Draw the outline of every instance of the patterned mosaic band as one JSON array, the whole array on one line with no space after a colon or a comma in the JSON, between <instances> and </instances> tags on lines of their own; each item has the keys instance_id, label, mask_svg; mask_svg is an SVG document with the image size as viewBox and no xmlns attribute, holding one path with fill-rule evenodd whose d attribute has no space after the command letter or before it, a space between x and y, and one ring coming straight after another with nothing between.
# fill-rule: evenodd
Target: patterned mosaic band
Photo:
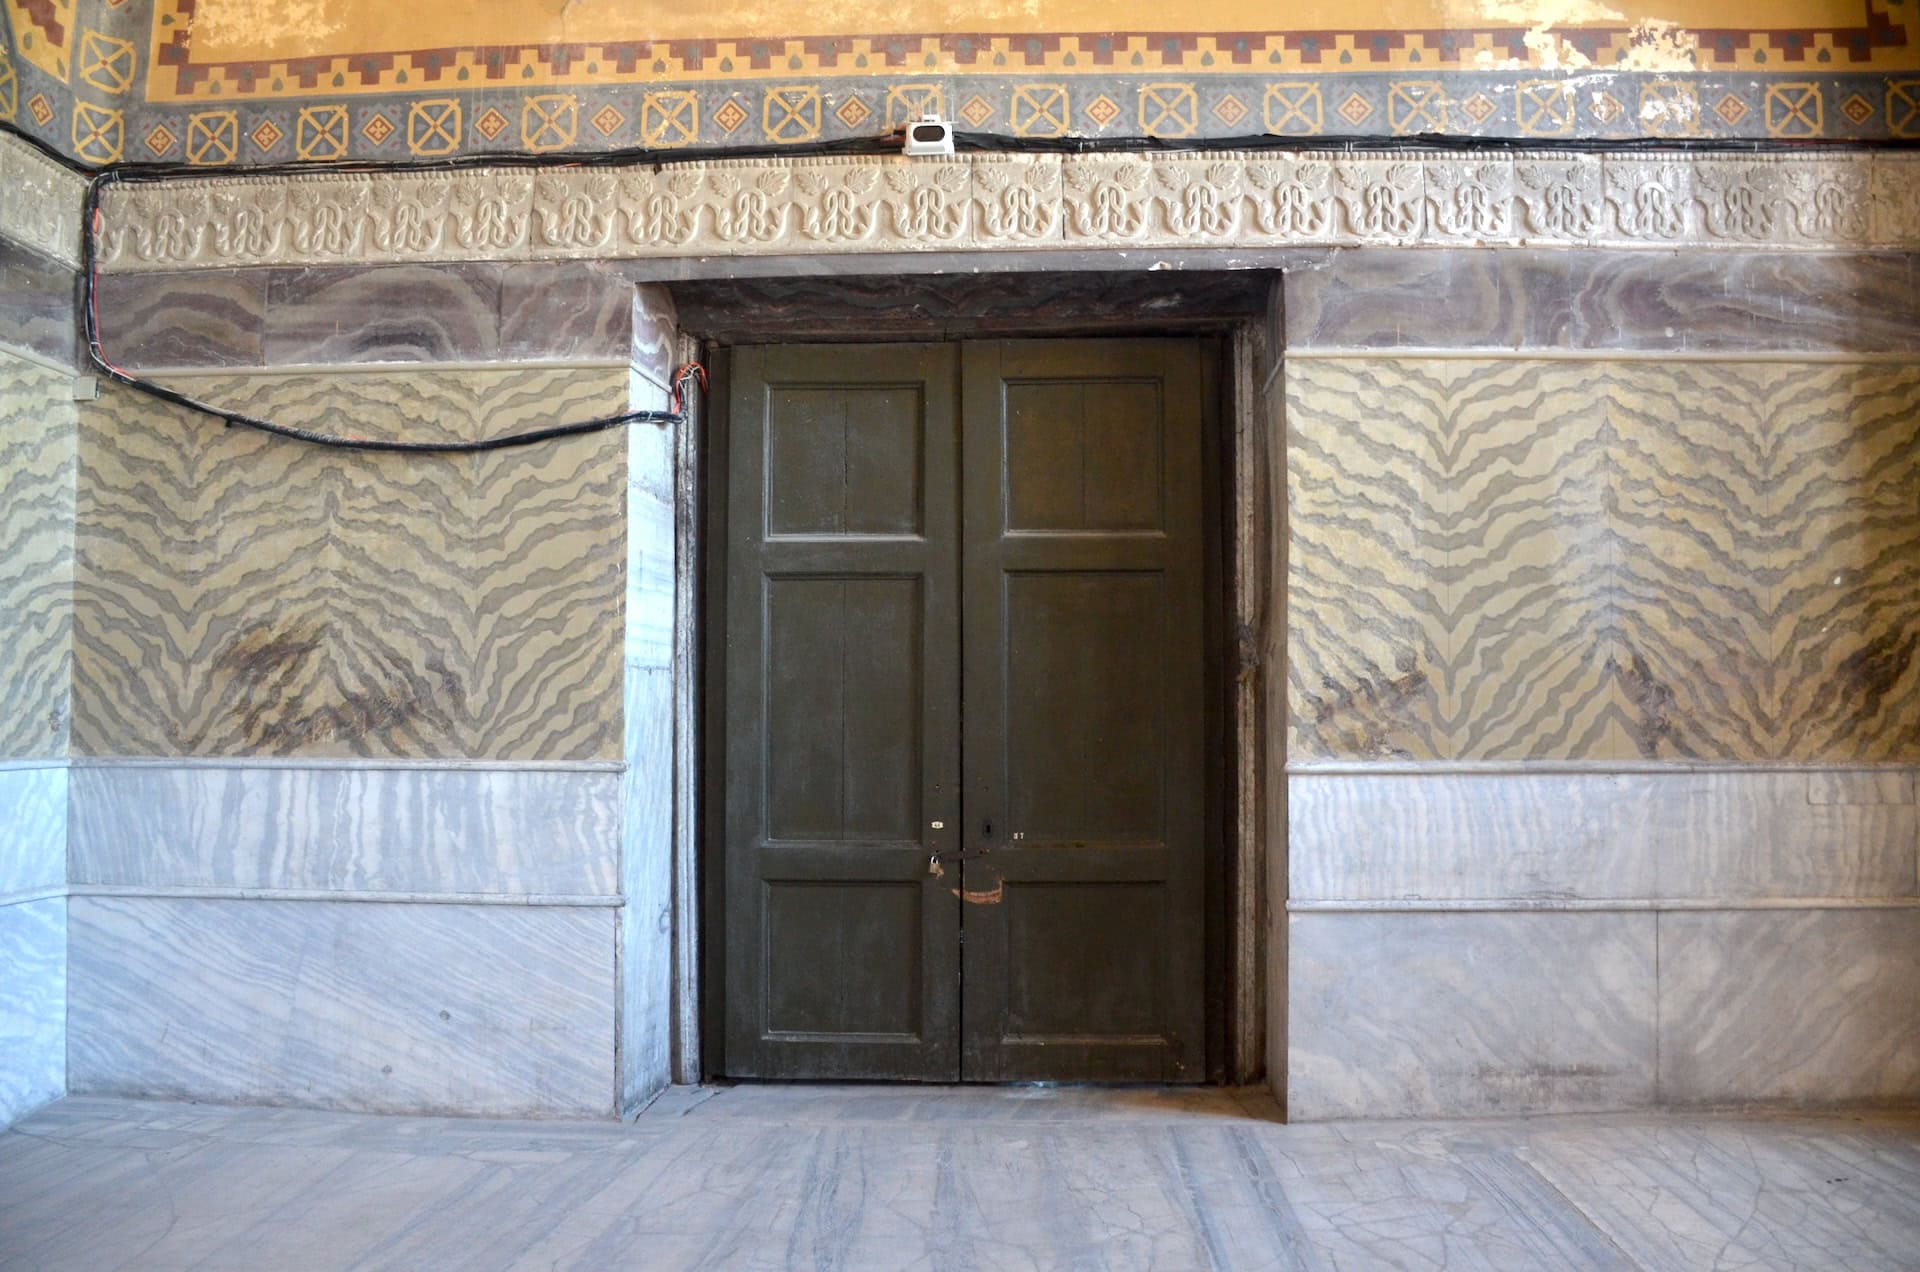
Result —
<instances>
[{"instance_id":1,"label":"patterned mosaic band","mask_svg":"<svg viewBox=\"0 0 1920 1272\"><path fill-rule=\"evenodd\" d=\"M1249 15L1202 2L1174 12L1113 3L1109 30L806 32L831 18L795 4L728 5L684 23L697 37L625 38L671 22L671 15L555 16L534 5L465 12L447 0L419 0L365 32L366 5L333 4L307 40L289 41L278 28L231 40L238 4L196 0L0 0L0 119L89 164L388 161L525 150L588 153L624 148L764 146L877 135L930 111L975 131L1034 137L1390 136L1423 133L1506 138L1816 138L1865 141L1920 137L1920 57L1911 0L1825 0L1749 13L1732 4L1678 3L1664 21L1587 21L1517 20L1513 5L1478 26L1445 26L1454 8L1350 0ZM911 18L912 0L888 17Z\"/></svg>"},{"instance_id":2,"label":"patterned mosaic band","mask_svg":"<svg viewBox=\"0 0 1920 1272\"><path fill-rule=\"evenodd\" d=\"M135 183L108 191L100 247L104 268L121 271L231 265L484 261L1066 248L1525 245L1859 250L1920 247L1920 156L1865 152L1814 155L1576 154L1548 152L1440 156L1381 151L1301 154L1270 152L1069 157L988 155L926 161L889 157L729 160L646 168L327 174Z\"/></svg>"},{"instance_id":3,"label":"patterned mosaic band","mask_svg":"<svg viewBox=\"0 0 1920 1272\"><path fill-rule=\"evenodd\" d=\"M1001 74L883 80L838 77L799 82L688 81L547 88L442 86L426 92L246 97L171 103L117 97L89 102L58 83L24 93L34 77L23 70L12 81L0 48L0 117L87 164L185 162L209 166L345 160L375 162L524 151L590 153L637 147L744 147L875 137L923 113L939 113L967 130L1024 137L1166 138L1386 136L1424 134L1513 139L1817 139L1867 141L1920 137L1920 77L1837 71L1807 74L1597 72L1573 75L1439 70L1410 75L1332 70L1311 75L1256 74L1237 67L1198 79L1135 74L1053 79Z\"/></svg>"}]
</instances>

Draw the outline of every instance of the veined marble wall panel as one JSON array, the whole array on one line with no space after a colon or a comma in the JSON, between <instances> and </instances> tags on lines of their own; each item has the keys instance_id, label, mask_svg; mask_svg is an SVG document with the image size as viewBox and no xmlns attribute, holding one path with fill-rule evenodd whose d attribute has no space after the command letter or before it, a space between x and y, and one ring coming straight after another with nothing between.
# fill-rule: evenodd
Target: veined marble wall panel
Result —
<instances>
[{"instance_id":1,"label":"veined marble wall panel","mask_svg":"<svg viewBox=\"0 0 1920 1272\"><path fill-rule=\"evenodd\" d=\"M1544 359L1293 359L1288 365L1290 759L1687 759L1849 761L1910 760L1920 749L1920 507L1920 366L1909 364L1571 361Z\"/></svg>"},{"instance_id":2,"label":"veined marble wall panel","mask_svg":"<svg viewBox=\"0 0 1920 1272\"><path fill-rule=\"evenodd\" d=\"M74 367L80 362L76 296L76 276L73 270L0 237L0 312L7 320L0 328L0 350L21 351L58 367Z\"/></svg>"},{"instance_id":3,"label":"veined marble wall panel","mask_svg":"<svg viewBox=\"0 0 1920 1272\"><path fill-rule=\"evenodd\" d=\"M643 1104L671 1081L673 896L673 689L671 669L630 666L627 671L625 702L629 767L625 777L623 829L621 936L622 1019L621 1058L621 1097L623 1111Z\"/></svg>"},{"instance_id":4,"label":"veined marble wall panel","mask_svg":"<svg viewBox=\"0 0 1920 1272\"><path fill-rule=\"evenodd\" d=\"M1634 352L1749 353L1920 353L1920 263L1911 253L1803 254L1757 251L1709 257L1691 251L1623 251L1598 249L1495 251L1468 249L1378 250L1335 255L1320 265L1287 273L1285 319L1287 351L1482 351L1486 356L1511 355L1517 350L1571 350L1621 357Z\"/></svg>"},{"instance_id":5,"label":"veined marble wall panel","mask_svg":"<svg viewBox=\"0 0 1920 1272\"><path fill-rule=\"evenodd\" d=\"M68 771L63 761L49 761L45 767L0 767L0 896L65 886L67 878L68 806Z\"/></svg>"},{"instance_id":6,"label":"veined marble wall panel","mask_svg":"<svg viewBox=\"0 0 1920 1272\"><path fill-rule=\"evenodd\" d=\"M69 694L73 633L73 566L76 456L75 406L72 401L71 374L0 352L0 759L65 755L69 733Z\"/></svg>"},{"instance_id":7,"label":"veined marble wall panel","mask_svg":"<svg viewBox=\"0 0 1920 1272\"><path fill-rule=\"evenodd\" d=\"M614 1098L614 915L608 909L86 897L71 899L72 940L69 1015L70 1088L76 1093L309 1105L373 1111L508 1116L610 1116Z\"/></svg>"},{"instance_id":8,"label":"veined marble wall panel","mask_svg":"<svg viewBox=\"0 0 1920 1272\"><path fill-rule=\"evenodd\" d=\"M0 1128L66 1093L67 937L67 898L59 896L0 907L0 1026Z\"/></svg>"},{"instance_id":9,"label":"veined marble wall panel","mask_svg":"<svg viewBox=\"0 0 1920 1272\"><path fill-rule=\"evenodd\" d=\"M263 889L531 894L572 896L617 894L620 774L610 771L299 768L83 764L72 772L71 878L74 883Z\"/></svg>"},{"instance_id":10,"label":"veined marble wall panel","mask_svg":"<svg viewBox=\"0 0 1920 1272\"><path fill-rule=\"evenodd\" d=\"M1743 900L1803 898L1903 898L1920 896L1920 817L1913 770L1763 771L1728 772L1291 774L1289 778L1291 901L1472 900Z\"/></svg>"},{"instance_id":11,"label":"veined marble wall panel","mask_svg":"<svg viewBox=\"0 0 1920 1272\"><path fill-rule=\"evenodd\" d=\"M1674 1103L1780 1102L1810 1104L1920 1102L1920 909L1667 913L1661 915L1660 1097Z\"/></svg>"},{"instance_id":12,"label":"veined marble wall panel","mask_svg":"<svg viewBox=\"0 0 1920 1272\"><path fill-rule=\"evenodd\" d=\"M1292 1119L1464 1116L1516 1112L1565 1112L1643 1106L1653 1101L1655 1066L1655 934L1652 914L1295 914L1289 917L1287 1110Z\"/></svg>"},{"instance_id":13,"label":"veined marble wall panel","mask_svg":"<svg viewBox=\"0 0 1920 1272\"><path fill-rule=\"evenodd\" d=\"M626 903L621 913L622 1041L621 1099L623 1111L640 1105L671 1081L674 756L673 628L675 607L674 435L672 430L644 425L628 431L628 553L624 703L624 754L621 880ZM659 396L657 358L635 368L635 405L640 408ZM658 342L670 350L670 333Z\"/></svg>"},{"instance_id":14,"label":"veined marble wall panel","mask_svg":"<svg viewBox=\"0 0 1920 1272\"><path fill-rule=\"evenodd\" d=\"M619 759L620 631L624 446L617 431L473 456L394 456L327 450L261 435L112 389L81 415L73 750L84 755L465 757L508 760ZM575 369L198 376L177 383L207 401L290 423L350 434L428 439L484 436L625 409L626 368Z\"/></svg>"}]
</instances>

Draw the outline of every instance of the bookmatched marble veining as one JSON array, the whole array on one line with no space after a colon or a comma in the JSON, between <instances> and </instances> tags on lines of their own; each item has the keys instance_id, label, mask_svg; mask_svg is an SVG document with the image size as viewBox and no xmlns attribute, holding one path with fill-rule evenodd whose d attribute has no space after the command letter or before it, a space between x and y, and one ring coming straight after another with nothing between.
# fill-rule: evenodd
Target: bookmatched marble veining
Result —
<instances>
[{"instance_id":1,"label":"bookmatched marble veining","mask_svg":"<svg viewBox=\"0 0 1920 1272\"><path fill-rule=\"evenodd\" d=\"M1714 1104L1759 1101L1791 1105L1920 1103L1920 909L1872 911L1669 913L1660 915L1660 1096L1673 1104Z\"/></svg>"},{"instance_id":2,"label":"bookmatched marble veining","mask_svg":"<svg viewBox=\"0 0 1920 1272\"><path fill-rule=\"evenodd\" d=\"M1920 727L1920 514L1911 495L1920 479L1920 375L1910 363L1384 358L1293 360L1287 372L1289 759L1522 760L1911 761Z\"/></svg>"},{"instance_id":3,"label":"bookmatched marble veining","mask_svg":"<svg viewBox=\"0 0 1920 1272\"><path fill-rule=\"evenodd\" d=\"M74 1092L467 1115L606 1117L614 1108L614 912L596 908L173 899L77 896L70 901L69 1084Z\"/></svg>"},{"instance_id":4,"label":"bookmatched marble veining","mask_svg":"<svg viewBox=\"0 0 1920 1272\"><path fill-rule=\"evenodd\" d=\"M1475 914L1295 913L1288 917L1288 1029L1287 1108L1291 1118L1478 1116L1506 1112L1556 1112L1644 1107L1655 1097L1656 969L1654 915L1617 913Z\"/></svg>"},{"instance_id":5,"label":"bookmatched marble veining","mask_svg":"<svg viewBox=\"0 0 1920 1272\"><path fill-rule=\"evenodd\" d=\"M570 438L546 446L460 456L372 455L313 447L249 432L115 389L83 411L75 578L74 751L87 755L276 755L563 760L618 759L623 445L614 432ZM337 433L428 440L493 435L624 410L628 388L625 367L204 376L176 382L211 402Z\"/></svg>"},{"instance_id":6,"label":"bookmatched marble veining","mask_svg":"<svg viewBox=\"0 0 1920 1272\"><path fill-rule=\"evenodd\" d=\"M69 733L74 615L73 601L77 443L71 374L0 351L0 760L66 754Z\"/></svg>"}]
</instances>

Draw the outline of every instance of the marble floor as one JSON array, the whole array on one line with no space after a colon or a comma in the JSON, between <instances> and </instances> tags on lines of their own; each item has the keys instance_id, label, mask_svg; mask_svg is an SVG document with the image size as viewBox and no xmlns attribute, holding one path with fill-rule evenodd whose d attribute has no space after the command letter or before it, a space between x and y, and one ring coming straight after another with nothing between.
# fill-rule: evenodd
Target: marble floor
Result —
<instances>
[{"instance_id":1,"label":"marble floor","mask_svg":"<svg viewBox=\"0 0 1920 1272\"><path fill-rule=\"evenodd\" d=\"M803 1269L1158 1268L1920 1269L1920 1118L1611 1115L1446 1123L1280 1124L1265 1096L1222 1090L745 1086L671 1092L631 1125L422 1119L75 1098L51 1106L0 1135L0 1268L44 1269L631 1268Z\"/></svg>"}]
</instances>

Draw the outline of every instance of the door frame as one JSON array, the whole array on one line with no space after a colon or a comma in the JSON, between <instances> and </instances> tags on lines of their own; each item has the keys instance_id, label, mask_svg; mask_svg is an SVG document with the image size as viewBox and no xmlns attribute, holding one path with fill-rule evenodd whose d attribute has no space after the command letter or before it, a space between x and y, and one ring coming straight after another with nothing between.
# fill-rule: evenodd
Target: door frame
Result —
<instances>
[{"instance_id":1,"label":"door frame","mask_svg":"<svg viewBox=\"0 0 1920 1272\"><path fill-rule=\"evenodd\" d=\"M1264 675L1266 577L1272 533L1267 499L1270 430L1264 405L1269 362L1266 323L1242 318L1200 328L1115 330L1101 334L1187 338L1212 342L1217 354L1204 360L1208 409L1203 413L1207 836L1205 985L1207 1081L1236 1084L1258 1081L1264 1076L1271 1005L1268 1000L1267 768ZM729 420L733 344L683 337L685 354L706 364L712 385L677 451L680 542L677 586L687 624L676 635L685 659L679 679L689 714L675 732L677 787L686 816L677 818L674 920L675 1009L674 1080L689 1084L724 1076L723 975L726 925L720 856L724 851L726 545ZM941 335L899 330L849 330L840 338L863 343L924 343ZM1040 327L1019 338L1065 335Z\"/></svg>"}]
</instances>

